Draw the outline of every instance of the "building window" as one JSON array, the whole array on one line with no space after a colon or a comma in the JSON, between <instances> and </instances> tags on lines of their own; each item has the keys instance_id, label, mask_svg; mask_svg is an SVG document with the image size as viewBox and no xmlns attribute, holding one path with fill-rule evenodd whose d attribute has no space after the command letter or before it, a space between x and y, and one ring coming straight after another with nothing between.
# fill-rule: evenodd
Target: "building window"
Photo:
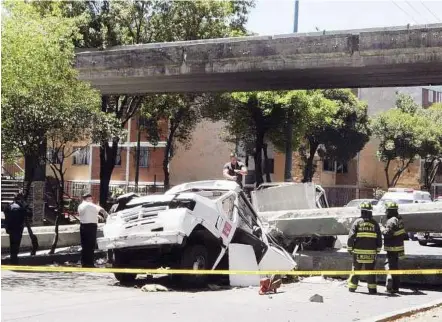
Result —
<instances>
[{"instance_id":1,"label":"building window","mask_svg":"<svg viewBox=\"0 0 442 322\"><path fill-rule=\"evenodd\" d=\"M323 162L323 171L335 172L335 161L334 161L330 159L324 159Z\"/></svg>"},{"instance_id":2,"label":"building window","mask_svg":"<svg viewBox=\"0 0 442 322\"><path fill-rule=\"evenodd\" d=\"M47 160L52 164L60 164L62 159L63 159L63 154L60 150L58 153L58 156L54 149L50 148L47 151Z\"/></svg>"},{"instance_id":3,"label":"building window","mask_svg":"<svg viewBox=\"0 0 442 322\"><path fill-rule=\"evenodd\" d=\"M428 101L429 103L433 103L434 99L433 101L434 95L434 91L430 90L428 90Z\"/></svg>"},{"instance_id":4,"label":"building window","mask_svg":"<svg viewBox=\"0 0 442 322\"><path fill-rule=\"evenodd\" d=\"M346 162L340 163L342 162L337 162L336 165L336 173L340 173L343 174L348 173L348 163Z\"/></svg>"},{"instance_id":5,"label":"building window","mask_svg":"<svg viewBox=\"0 0 442 322\"><path fill-rule=\"evenodd\" d=\"M121 166L121 158L122 148L120 147L117 148L117 153L115 161L115 166Z\"/></svg>"},{"instance_id":6,"label":"building window","mask_svg":"<svg viewBox=\"0 0 442 322\"><path fill-rule=\"evenodd\" d=\"M88 165L89 163L90 153L89 147L84 147L82 148L78 147L74 147L75 153L74 151L73 158L73 165Z\"/></svg>"},{"instance_id":7,"label":"building window","mask_svg":"<svg viewBox=\"0 0 442 322\"><path fill-rule=\"evenodd\" d=\"M139 167L142 168L146 168L149 166L148 151L148 147L140 147L140 152ZM135 155L134 159L135 165L136 167L136 158L137 152L135 148Z\"/></svg>"}]
</instances>

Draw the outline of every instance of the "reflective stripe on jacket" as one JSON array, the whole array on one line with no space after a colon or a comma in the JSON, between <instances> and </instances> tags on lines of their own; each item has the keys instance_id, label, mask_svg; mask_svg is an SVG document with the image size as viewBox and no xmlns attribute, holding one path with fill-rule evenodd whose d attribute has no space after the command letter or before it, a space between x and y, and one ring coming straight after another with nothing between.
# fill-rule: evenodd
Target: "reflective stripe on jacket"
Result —
<instances>
[{"instance_id":1,"label":"reflective stripe on jacket","mask_svg":"<svg viewBox=\"0 0 442 322\"><path fill-rule=\"evenodd\" d=\"M400 257L404 255L404 241L406 234L402 218L400 217L393 217L388 219L385 228L383 232L384 238L384 250L388 252L398 252Z\"/></svg>"},{"instance_id":2,"label":"reflective stripe on jacket","mask_svg":"<svg viewBox=\"0 0 442 322\"><path fill-rule=\"evenodd\" d=\"M356 256L356 260L360 263L373 263L376 258L376 254L380 252L382 247L382 236L379 225L374 219L370 219L358 218L353 224L350 230L348 238L347 245L348 250Z\"/></svg>"}]
</instances>

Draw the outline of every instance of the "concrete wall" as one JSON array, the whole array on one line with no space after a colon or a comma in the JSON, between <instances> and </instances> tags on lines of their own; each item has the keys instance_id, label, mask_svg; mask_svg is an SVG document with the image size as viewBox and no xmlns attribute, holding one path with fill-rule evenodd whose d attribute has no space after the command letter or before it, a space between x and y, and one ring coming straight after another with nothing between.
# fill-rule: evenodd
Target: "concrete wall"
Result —
<instances>
[{"instance_id":1,"label":"concrete wall","mask_svg":"<svg viewBox=\"0 0 442 322\"><path fill-rule=\"evenodd\" d=\"M178 146L170 165L171 182L173 185L189 181L212 179L222 179L222 168L225 163L229 161L229 155L234 149L234 145L229 143L224 142L222 137L224 128L224 122L218 122L214 123L209 121L204 121L198 124L193 134L190 146L187 150L182 146Z\"/></svg>"}]
</instances>

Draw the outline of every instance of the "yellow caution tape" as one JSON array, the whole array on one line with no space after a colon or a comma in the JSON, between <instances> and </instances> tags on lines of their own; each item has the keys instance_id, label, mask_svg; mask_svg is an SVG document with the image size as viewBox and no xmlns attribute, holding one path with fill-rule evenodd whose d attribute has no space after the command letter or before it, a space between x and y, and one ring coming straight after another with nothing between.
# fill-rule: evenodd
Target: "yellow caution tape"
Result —
<instances>
[{"instance_id":1,"label":"yellow caution tape","mask_svg":"<svg viewBox=\"0 0 442 322\"><path fill-rule=\"evenodd\" d=\"M111 268L92 268L72 267L50 266L23 266L1 265L1 270L37 272L79 272L102 273L118 273L141 274L174 274L197 275L280 275L303 276L330 276L353 275L437 275L442 274L442 269L429 269L407 270L392 270L388 271L384 270L373 270L369 271L365 270L357 271L346 270L338 271L298 271L294 270L290 271L282 271L232 270L219 270L165 269Z\"/></svg>"}]
</instances>

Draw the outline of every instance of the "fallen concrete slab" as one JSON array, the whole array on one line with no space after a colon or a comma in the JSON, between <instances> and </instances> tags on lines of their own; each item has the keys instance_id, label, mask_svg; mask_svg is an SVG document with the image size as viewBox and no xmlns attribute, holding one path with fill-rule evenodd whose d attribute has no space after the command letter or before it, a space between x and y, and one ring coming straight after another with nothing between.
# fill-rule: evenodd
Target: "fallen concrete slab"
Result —
<instances>
[{"instance_id":1,"label":"fallen concrete slab","mask_svg":"<svg viewBox=\"0 0 442 322\"><path fill-rule=\"evenodd\" d=\"M315 235L330 236L348 234L352 224L360 215L360 209L350 207L318 208L315 204L315 200L320 196L316 194L315 185L311 184L282 184L282 185L252 192L252 199L260 217L271 225L276 227L287 237L305 237ZM420 231L437 232L442 232L442 203L419 203L415 204L399 204L399 212L403 218L406 230L416 232ZM373 209L373 217L379 222L386 222L385 209L380 206Z\"/></svg>"},{"instance_id":2,"label":"fallen concrete slab","mask_svg":"<svg viewBox=\"0 0 442 322\"><path fill-rule=\"evenodd\" d=\"M80 243L79 224L75 225L64 225L59 227L59 234L58 247L67 247L81 244ZM36 227L32 227L33 233L37 236L40 250L47 249L51 247L54 236L55 226L38 226ZM2 253L9 253L9 235L7 234L5 229L1 229L1 249ZM20 251L28 251L32 249L32 244L30 239L26 228L25 228L20 248ZM102 237L103 235L102 228L104 224L99 224L98 232L97 233L97 237Z\"/></svg>"},{"instance_id":3,"label":"fallen concrete slab","mask_svg":"<svg viewBox=\"0 0 442 322\"><path fill-rule=\"evenodd\" d=\"M326 236L333 235L341 235L348 234L350 228L354 221L360 217L360 211L356 208L329 208L325 209L308 209L304 210L259 212L260 217L265 218L269 223L279 229L282 233L288 237L298 237L316 235L322 235ZM420 204L400 205L399 210L404 222L405 229L408 231L413 231L442 232L442 203L430 203L426 204ZM385 223L386 219L384 212L374 210L373 216L376 221Z\"/></svg>"}]
</instances>

